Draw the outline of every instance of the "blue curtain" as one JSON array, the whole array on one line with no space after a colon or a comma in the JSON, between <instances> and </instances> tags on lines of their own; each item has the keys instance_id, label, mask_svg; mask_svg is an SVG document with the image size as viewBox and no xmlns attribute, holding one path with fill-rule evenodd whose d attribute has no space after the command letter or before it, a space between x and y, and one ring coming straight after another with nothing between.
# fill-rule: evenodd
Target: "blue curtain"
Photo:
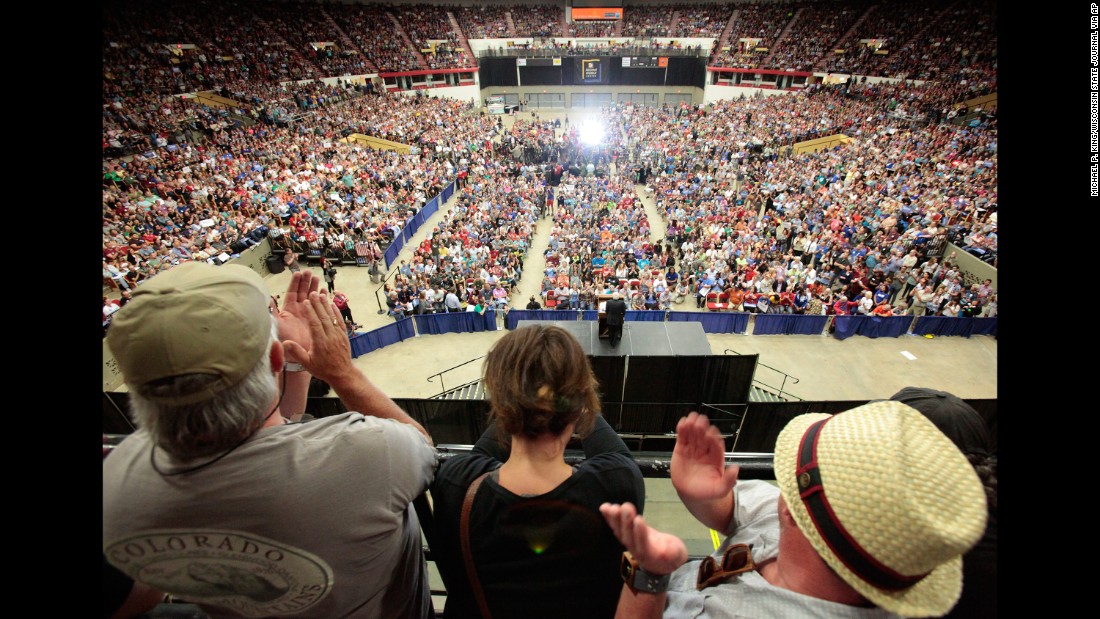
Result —
<instances>
[{"instance_id":1,"label":"blue curtain","mask_svg":"<svg viewBox=\"0 0 1100 619\"><path fill-rule=\"evenodd\" d=\"M828 321L828 315L790 315L790 320L787 326L789 335L821 335L823 332Z\"/></svg>"},{"instance_id":2,"label":"blue curtain","mask_svg":"<svg viewBox=\"0 0 1100 619\"><path fill-rule=\"evenodd\" d=\"M714 312L696 312L668 311L668 321L687 322L691 321L700 322L705 333L737 333L744 334L747 328L749 313Z\"/></svg>"},{"instance_id":3,"label":"blue curtain","mask_svg":"<svg viewBox=\"0 0 1100 619\"><path fill-rule=\"evenodd\" d=\"M420 335L432 335L456 332L469 332L471 323L469 316L478 314L471 312L446 312L448 313L416 315L412 318L416 321L416 328Z\"/></svg>"},{"instance_id":4,"label":"blue curtain","mask_svg":"<svg viewBox=\"0 0 1100 619\"><path fill-rule=\"evenodd\" d=\"M786 334L790 326L792 315L784 314L756 314L754 324L753 335L763 335Z\"/></svg>"},{"instance_id":5,"label":"blue curtain","mask_svg":"<svg viewBox=\"0 0 1100 619\"><path fill-rule=\"evenodd\" d=\"M898 337L905 334L913 320L913 316L892 316L888 317L870 316L860 316L857 322L857 334L872 338L885 337Z\"/></svg>"},{"instance_id":6,"label":"blue curtain","mask_svg":"<svg viewBox=\"0 0 1100 619\"><path fill-rule=\"evenodd\" d=\"M426 220L432 216L443 202L453 193L454 187L453 182L443 189L445 190L440 195L432 198L426 202L424 207L415 215L407 221L404 227L384 253L386 268L392 266L401 250L404 246L416 233Z\"/></svg>"},{"instance_id":7,"label":"blue curtain","mask_svg":"<svg viewBox=\"0 0 1100 619\"><path fill-rule=\"evenodd\" d=\"M505 329L512 330L516 328L518 321L523 320L549 320L553 321L572 320L576 320L577 311L569 310L548 310L544 309L536 310L529 310L511 309L505 319ZM593 310L592 315L592 321L596 319L597 314Z\"/></svg>"},{"instance_id":8,"label":"blue curtain","mask_svg":"<svg viewBox=\"0 0 1100 619\"><path fill-rule=\"evenodd\" d=\"M387 269L392 266L404 245L403 235L398 234L384 252L384 259Z\"/></svg>"},{"instance_id":9,"label":"blue curtain","mask_svg":"<svg viewBox=\"0 0 1100 619\"><path fill-rule=\"evenodd\" d=\"M970 337L973 318L964 318L940 316L923 316L918 319L913 329L914 335L957 336Z\"/></svg>"},{"instance_id":10,"label":"blue curtain","mask_svg":"<svg viewBox=\"0 0 1100 619\"><path fill-rule=\"evenodd\" d=\"M973 318L971 334L974 335L997 335L997 320L996 316L991 318Z\"/></svg>"},{"instance_id":11,"label":"blue curtain","mask_svg":"<svg viewBox=\"0 0 1100 619\"><path fill-rule=\"evenodd\" d=\"M497 325L496 312L491 310L486 310L484 314L479 314L475 312L465 312L471 316L469 324L469 331L473 332L492 331L497 330Z\"/></svg>"},{"instance_id":12,"label":"blue curtain","mask_svg":"<svg viewBox=\"0 0 1100 619\"><path fill-rule=\"evenodd\" d=\"M806 315L784 314L755 314L753 335L821 335L829 318L825 315Z\"/></svg>"},{"instance_id":13,"label":"blue curtain","mask_svg":"<svg viewBox=\"0 0 1100 619\"><path fill-rule=\"evenodd\" d=\"M488 310L483 314L469 311L465 312L450 312L438 314L430 314L414 315L418 332L422 335L432 335L455 332L462 333L489 331L497 330L496 316L494 312Z\"/></svg>"},{"instance_id":14,"label":"blue curtain","mask_svg":"<svg viewBox=\"0 0 1100 619\"><path fill-rule=\"evenodd\" d=\"M580 320L591 321L598 321L598 310L582 310L581 313Z\"/></svg>"},{"instance_id":15,"label":"blue curtain","mask_svg":"<svg viewBox=\"0 0 1100 619\"><path fill-rule=\"evenodd\" d=\"M414 337L415 333L411 321L407 320L403 320L356 336L350 340L352 359L362 355L409 338Z\"/></svg>"},{"instance_id":16,"label":"blue curtain","mask_svg":"<svg viewBox=\"0 0 1100 619\"><path fill-rule=\"evenodd\" d=\"M665 312L661 310L627 310L625 317L625 321L654 322L665 322Z\"/></svg>"},{"instance_id":17,"label":"blue curtain","mask_svg":"<svg viewBox=\"0 0 1100 619\"><path fill-rule=\"evenodd\" d=\"M842 340L856 334L859 324L858 319L862 317L852 316L834 316L834 331L833 336L837 339Z\"/></svg>"}]
</instances>

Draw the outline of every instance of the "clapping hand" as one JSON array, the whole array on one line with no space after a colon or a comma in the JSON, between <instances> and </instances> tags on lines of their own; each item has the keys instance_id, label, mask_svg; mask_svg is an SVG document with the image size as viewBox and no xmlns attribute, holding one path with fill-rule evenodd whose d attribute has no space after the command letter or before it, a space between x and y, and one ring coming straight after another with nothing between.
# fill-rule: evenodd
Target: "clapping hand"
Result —
<instances>
[{"instance_id":1,"label":"clapping hand","mask_svg":"<svg viewBox=\"0 0 1100 619\"><path fill-rule=\"evenodd\" d=\"M604 503L600 507L600 511L618 540L623 544L642 568L655 575L669 574L686 562L688 558L686 546L679 537L659 531L648 525L643 516L638 514L634 505L628 502L623 504Z\"/></svg>"},{"instance_id":2,"label":"clapping hand","mask_svg":"<svg viewBox=\"0 0 1100 619\"><path fill-rule=\"evenodd\" d=\"M288 360L300 363L314 376L331 384L332 378L342 375L352 366L349 341L344 321L326 291L318 291L319 280L309 271L300 271L293 274L286 300L280 313L280 335Z\"/></svg>"},{"instance_id":3,"label":"clapping hand","mask_svg":"<svg viewBox=\"0 0 1100 619\"><path fill-rule=\"evenodd\" d=\"M737 480L739 469L736 465L725 467L724 440L717 428L711 425L705 416L692 412L678 422L676 430L677 437L671 462L671 480L680 497L685 503L697 501L704 502L723 498L730 492Z\"/></svg>"},{"instance_id":4,"label":"clapping hand","mask_svg":"<svg viewBox=\"0 0 1100 619\"><path fill-rule=\"evenodd\" d=\"M309 294L318 290L320 280L311 272L303 270L292 275L281 309L275 299L272 300L274 313L277 317L279 337L284 343L289 340L298 343L301 348L308 352L312 347L312 335L309 328L310 313L307 309L309 302ZM302 363L302 359L292 351L287 350L287 362Z\"/></svg>"}]
</instances>

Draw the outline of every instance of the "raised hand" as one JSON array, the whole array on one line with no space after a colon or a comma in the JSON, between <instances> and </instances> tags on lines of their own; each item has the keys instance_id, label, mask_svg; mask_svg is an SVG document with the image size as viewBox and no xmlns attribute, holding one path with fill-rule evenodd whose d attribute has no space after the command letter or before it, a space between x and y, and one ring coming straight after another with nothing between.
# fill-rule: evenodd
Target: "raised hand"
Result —
<instances>
[{"instance_id":1,"label":"raised hand","mask_svg":"<svg viewBox=\"0 0 1100 619\"><path fill-rule=\"evenodd\" d=\"M293 315L297 321L304 321L306 333L300 339L309 341L309 348L304 347L300 340L284 339L283 343L288 359L293 359L302 364L313 376L333 384L335 378L345 375L354 367L351 360L350 343L345 326L337 308L325 291L317 292L315 279L304 302L300 297ZM298 272L295 276L306 273Z\"/></svg>"},{"instance_id":2,"label":"raised hand","mask_svg":"<svg viewBox=\"0 0 1100 619\"><path fill-rule=\"evenodd\" d=\"M645 570L655 575L668 574L687 562L688 554L684 542L677 536L662 532L648 525L643 516L638 514L634 505L628 502L623 504L603 503L599 509L618 540L623 544Z\"/></svg>"},{"instance_id":3,"label":"raised hand","mask_svg":"<svg viewBox=\"0 0 1100 619\"><path fill-rule=\"evenodd\" d=\"M275 305L280 341L295 341L303 350L308 351L312 348L312 334L309 327L309 322L311 315L308 308L310 293L317 292L320 280L311 272L303 270L292 274L281 308ZM288 362L303 363L299 355L285 347Z\"/></svg>"},{"instance_id":4,"label":"raised hand","mask_svg":"<svg viewBox=\"0 0 1100 619\"><path fill-rule=\"evenodd\" d=\"M672 456L670 474L673 485L688 510L707 526L720 531L725 529L732 515L733 504L732 489L737 480L739 469L736 465L725 466L724 443L720 433L705 416L693 412L678 422L676 443Z\"/></svg>"}]
</instances>

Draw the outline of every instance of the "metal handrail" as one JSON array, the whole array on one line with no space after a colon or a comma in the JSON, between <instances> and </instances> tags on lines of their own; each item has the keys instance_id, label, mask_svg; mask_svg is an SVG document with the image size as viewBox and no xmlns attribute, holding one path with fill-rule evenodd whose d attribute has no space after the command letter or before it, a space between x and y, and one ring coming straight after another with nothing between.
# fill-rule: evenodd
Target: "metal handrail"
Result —
<instances>
[{"instance_id":1,"label":"metal handrail","mask_svg":"<svg viewBox=\"0 0 1100 619\"><path fill-rule=\"evenodd\" d=\"M375 291L376 302L378 305L378 314L384 314L388 311L383 308L383 304L380 299L379 293L383 290L391 278L398 272L398 268L394 268L392 271L382 278L381 283ZM379 258L371 268L372 270L377 268L377 264L384 263L384 258Z\"/></svg>"},{"instance_id":2,"label":"metal handrail","mask_svg":"<svg viewBox=\"0 0 1100 619\"><path fill-rule=\"evenodd\" d=\"M801 398L785 392L786 383L788 379L793 380L792 384L797 384L800 380L782 371L762 363L758 361L756 365L764 367L780 374L782 374L783 378L781 385L778 389L777 395L780 397L790 397L801 401ZM775 391L775 387L753 377L753 383L761 385ZM727 354L732 353L736 355L743 354L733 349L726 348L722 353Z\"/></svg>"},{"instance_id":3,"label":"metal handrail","mask_svg":"<svg viewBox=\"0 0 1100 619\"><path fill-rule=\"evenodd\" d=\"M427 382L434 382L433 379L439 376L440 382L441 394L447 391L444 385L442 376L446 373L473 362L485 358L486 355L482 355L442 371L427 378ZM478 381L470 381L474 383Z\"/></svg>"}]
</instances>

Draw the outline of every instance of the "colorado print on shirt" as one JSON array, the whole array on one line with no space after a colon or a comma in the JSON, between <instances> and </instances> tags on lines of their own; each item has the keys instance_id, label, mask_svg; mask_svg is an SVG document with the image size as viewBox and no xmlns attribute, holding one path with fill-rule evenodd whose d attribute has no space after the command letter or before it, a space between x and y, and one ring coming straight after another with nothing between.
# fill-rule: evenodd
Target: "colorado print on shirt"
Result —
<instances>
[{"instance_id":1,"label":"colorado print on shirt","mask_svg":"<svg viewBox=\"0 0 1100 619\"><path fill-rule=\"evenodd\" d=\"M322 560L313 554L258 536L240 532L196 529L151 531L116 541L106 547L106 553L111 563L134 579L195 602L222 606L248 617L283 616L297 613L312 607L330 593L333 585L333 570Z\"/></svg>"}]
</instances>

